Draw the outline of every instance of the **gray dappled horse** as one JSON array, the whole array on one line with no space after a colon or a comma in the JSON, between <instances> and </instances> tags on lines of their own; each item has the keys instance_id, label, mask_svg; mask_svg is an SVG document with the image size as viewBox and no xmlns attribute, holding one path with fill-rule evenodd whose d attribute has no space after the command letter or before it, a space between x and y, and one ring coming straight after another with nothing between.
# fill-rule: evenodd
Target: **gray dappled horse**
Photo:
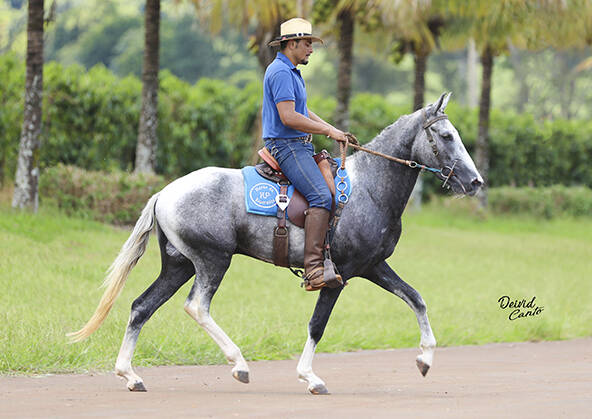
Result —
<instances>
[{"instance_id":1,"label":"gray dappled horse","mask_svg":"<svg viewBox=\"0 0 592 419\"><path fill-rule=\"evenodd\" d=\"M231 364L233 377L244 383L249 383L249 368L239 349L209 315L210 303L230 264L233 254L240 253L268 262L272 262L272 233L277 221L275 217L247 214L245 206L243 177L240 170L208 167L179 178L150 198L133 231L110 268L105 283L107 288L93 316L81 330L72 334L74 340L82 340L94 332L102 323L120 292L130 271L145 251L151 230L155 227L161 252L162 270L155 282L133 302L129 321L115 367L116 373L127 380L128 390L145 391L143 380L132 370L131 361L141 328L157 309L195 274L195 280L184 306L186 312L201 325L220 347ZM335 263L344 280L357 276L367 279L402 298L416 314L421 334L420 347L422 352L415 361L424 377L432 363L436 342L429 322L425 303L419 293L401 279L385 261L393 252L401 233L401 216L418 176L418 170L358 151L347 160L347 170L352 183L352 193L336 230L331 252ZM474 195L482 184L482 180L457 131L444 115L450 94L441 96L437 102L409 115L403 116L382 131L367 147L376 151L437 168L447 168L447 183L455 193ZM298 378L308 383L308 390L314 394L328 393L325 384L311 369L315 350L342 288L325 288L321 290L308 330L308 338L297 367ZM300 228L292 227L289 252L294 266L302 266L304 231Z\"/></svg>"}]
</instances>

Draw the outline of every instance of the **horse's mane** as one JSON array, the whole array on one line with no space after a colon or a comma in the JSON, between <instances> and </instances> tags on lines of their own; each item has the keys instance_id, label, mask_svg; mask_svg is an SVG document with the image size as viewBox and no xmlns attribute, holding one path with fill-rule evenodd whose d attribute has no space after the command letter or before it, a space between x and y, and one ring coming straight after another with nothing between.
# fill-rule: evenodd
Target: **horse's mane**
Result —
<instances>
[{"instance_id":1,"label":"horse's mane","mask_svg":"<svg viewBox=\"0 0 592 419\"><path fill-rule=\"evenodd\" d=\"M398 130L402 126L408 123L411 118L412 118L413 114L404 114L399 117L396 121L382 129L380 133L374 137L371 141L364 145L366 148L372 149L376 148L377 144L381 142L384 137L391 137L394 130Z\"/></svg>"}]
</instances>

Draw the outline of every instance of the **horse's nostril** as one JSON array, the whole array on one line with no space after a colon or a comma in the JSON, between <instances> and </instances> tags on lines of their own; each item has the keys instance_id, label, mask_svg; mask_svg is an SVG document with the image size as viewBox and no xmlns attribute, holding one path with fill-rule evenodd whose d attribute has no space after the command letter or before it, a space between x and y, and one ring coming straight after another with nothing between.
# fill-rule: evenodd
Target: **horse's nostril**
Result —
<instances>
[{"instance_id":1,"label":"horse's nostril","mask_svg":"<svg viewBox=\"0 0 592 419\"><path fill-rule=\"evenodd\" d=\"M479 179L478 178L474 178L471 183L472 185L477 186L481 186L483 182Z\"/></svg>"}]
</instances>

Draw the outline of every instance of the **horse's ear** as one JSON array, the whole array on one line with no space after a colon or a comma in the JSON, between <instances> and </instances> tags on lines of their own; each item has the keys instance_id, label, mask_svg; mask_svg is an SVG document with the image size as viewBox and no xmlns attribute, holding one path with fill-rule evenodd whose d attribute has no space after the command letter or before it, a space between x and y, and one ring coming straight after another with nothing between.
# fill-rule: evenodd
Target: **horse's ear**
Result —
<instances>
[{"instance_id":1,"label":"horse's ear","mask_svg":"<svg viewBox=\"0 0 592 419\"><path fill-rule=\"evenodd\" d=\"M442 95L445 97L443 98L442 103L439 109L442 112L444 112L447 105L452 94L452 92L448 92Z\"/></svg>"},{"instance_id":2,"label":"horse's ear","mask_svg":"<svg viewBox=\"0 0 592 419\"><path fill-rule=\"evenodd\" d=\"M433 105L433 110L434 114L438 113L439 112L444 112L449 100L452 93L450 92L444 92L440 97L437 102Z\"/></svg>"}]
</instances>

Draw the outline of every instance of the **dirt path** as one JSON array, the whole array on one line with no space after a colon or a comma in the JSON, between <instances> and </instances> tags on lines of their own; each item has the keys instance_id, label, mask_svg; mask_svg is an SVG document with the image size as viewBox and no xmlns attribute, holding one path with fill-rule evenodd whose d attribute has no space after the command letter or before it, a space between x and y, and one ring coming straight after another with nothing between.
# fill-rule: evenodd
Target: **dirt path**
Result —
<instances>
[{"instance_id":1,"label":"dirt path","mask_svg":"<svg viewBox=\"0 0 592 419\"><path fill-rule=\"evenodd\" d=\"M126 390L124 383L111 374L87 375L65 375L34 377L0 377L0 417L111 417L154 417L169 418L186 417L359 418L393 417L482 418L486 417L537 418L592 418L592 338L558 342L499 344L444 348L437 349L434 367L423 379L414 364L418 349L406 349L335 354L319 354L315 359L315 372L325 380L332 394L325 396L310 396L295 378L296 360L251 362L251 384L245 385L233 380L228 365L214 366L165 367L138 369L148 388L148 393L132 393Z\"/></svg>"}]
</instances>

